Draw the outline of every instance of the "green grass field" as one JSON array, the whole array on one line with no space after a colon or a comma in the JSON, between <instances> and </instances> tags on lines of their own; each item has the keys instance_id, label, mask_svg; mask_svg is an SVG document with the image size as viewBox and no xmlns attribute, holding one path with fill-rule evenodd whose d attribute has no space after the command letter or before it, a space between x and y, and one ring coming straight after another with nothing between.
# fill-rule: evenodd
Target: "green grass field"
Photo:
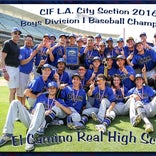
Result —
<instances>
[{"instance_id":1,"label":"green grass field","mask_svg":"<svg viewBox=\"0 0 156 156\"><path fill-rule=\"evenodd\" d=\"M154 132L149 135L145 133L142 121L138 127L132 127L129 121L128 116L121 116L116 118L116 119L108 129L107 133L103 135L94 129L95 124L91 119L86 126L86 129L79 131L74 130L70 130L65 126L52 126L48 128L46 132L46 136L50 137L51 136L58 136L66 138L66 141L63 140L59 143L53 142L46 144L40 144L36 145L35 152L92 152L141 152L145 151L152 152L156 151L156 131ZM15 122L14 127L15 128L14 132L14 136L18 136L17 141L19 140L19 135L22 135L22 139L23 145L13 146L11 142L8 143L0 148L0 152L21 152L25 151L25 143L26 129L23 124L19 122ZM7 111L9 106L8 99L8 88L4 86L0 86L0 131L0 135L2 135L3 126L5 122ZM155 130L156 130L156 118L150 119L154 126ZM112 136L116 134L115 138ZM84 135L84 137L81 136Z\"/></svg>"}]
</instances>

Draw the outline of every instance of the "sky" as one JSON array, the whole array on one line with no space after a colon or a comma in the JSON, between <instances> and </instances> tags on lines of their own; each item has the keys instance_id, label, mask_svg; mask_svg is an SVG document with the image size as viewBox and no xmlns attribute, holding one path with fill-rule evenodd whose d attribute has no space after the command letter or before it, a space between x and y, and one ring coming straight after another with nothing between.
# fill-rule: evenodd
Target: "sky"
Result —
<instances>
[{"instance_id":1,"label":"sky","mask_svg":"<svg viewBox=\"0 0 156 156\"><path fill-rule=\"evenodd\" d=\"M127 37L132 36L137 40L135 41L140 40L139 35L140 33L145 32L146 32L148 39L149 42L153 41L153 37L156 32L156 4L137 4L133 5L125 4L76 4L50 4L46 5L42 4L16 4L12 6L14 6L19 8L30 12L39 15L42 8L49 12L49 8L55 11L50 14L47 11L48 15L42 15L42 17L46 17L45 18L57 20L61 18L62 19L68 19L66 18L74 19L78 18L81 22L79 24L71 24L67 25L67 29L69 26L81 29L86 30L102 33L118 34L122 37L124 37L123 33L124 31L122 30L125 30L125 38L129 38ZM122 17L124 21L124 24L111 24L101 23L103 24L95 23L89 23L87 19L88 19L88 17L96 18L99 20L103 19L106 20L112 19L115 20L120 20ZM151 22L155 24L155 26L151 26L132 24L134 21L141 22ZM85 23L82 22L82 21L83 16L85 19ZM66 10L67 14L63 14ZM128 24L128 20L130 21ZM46 12L41 12L44 13Z\"/></svg>"}]
</instances>

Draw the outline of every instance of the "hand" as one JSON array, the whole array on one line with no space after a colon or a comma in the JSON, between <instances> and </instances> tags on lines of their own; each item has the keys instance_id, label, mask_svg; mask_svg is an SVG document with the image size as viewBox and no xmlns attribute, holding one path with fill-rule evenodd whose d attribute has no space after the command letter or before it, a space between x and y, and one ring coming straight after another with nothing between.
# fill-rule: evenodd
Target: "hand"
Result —
<instances>
[{"instance_id":1,"label":"hand","mask_svg":"<svg viewBox=\"0 0 156 156\"><path fill-rule=\"evenodd\" d=\"M59 74L56 72L55 71L54 78L56 81L59 81Z\"/></svg>"},{"instance_id":2,"label":"hand","mask_svg":"<svg viewBox=\"0 0 156 156\"><path fill-rule=\"evenodd\" d=\"M6 81L9 81L9 74L6 72L8 71L4 72L4 75L3 76Z\"/></svg>"},{"instance_id":3,"label":"hand","mask_svg":"<svg viewBox=\"0 0 156 156\"><path fill-rule=\"evenodd\" d=\"M146 67L144 63L144 67L142 69L142 73L145 74L146 72Z\"/></svg>"},{"instance_id":4,"label":"hand","mask_svg":"<svg viewBox=\"0 0 156 156\"><path fill-rule=\"evenodd\" d=\"M45 110L45 115L50 115L48 114L52 113L52 110L47 110L46 112Z\"/></svg>"},{"instance_id":5,"label":"hand","mask_svg":"<svg viewBox=\"0 0 156 156\"><path fill-rule=\"evenodd\" d=\"M60 84L60 87L58 88L63 89L68 85L67 83L65 84Z\"/></svg>"},{"instance_id":6,"label":"hand","mask_svg":"<svg viewBox=\"0 0 156 156\"><path fill-rule=\"evenodd\" d=\"M95 87L94 82L92 80L90 87L91 90L93 91Z\"/></svg>"},{"instance_id":7,"label":"hand","mask_svg":"<svg viewBox=\"0 0 156 156\"><path fill-rule=\"evenodd\" d=\"M42 42L38 45L37 49L40 50L43 46L43 42Z\"/></svg>"},{"instance_id":8,"label":"hand","mask_svg":"<svg viewBox=\"0 0 156 156\"><path fill-rule=\"evenodd\" d=\"M55 100L54 102L57 107L61 108L62 105L57 101Z\"/></svg>"},{"instance_id":9,"label":"hand","mask_svg":"<svg viewBox=\"0 0 156 156\"><path fill-rule=\"evenodd\" d=\"M128 72L127 69L125 67L122 69L122 73L123 71L127 76Z\"/></svg>"},{"instance_id":10,"label":"hand","mask_svg":"<svg viewBox=\"0 0 156 156\"><path fill-rule=\"evenodd\" d=\"M40 60L39 66L42 66L46 63L47 59L43 60L44 59Z\"/></svg>"}]
</instances>

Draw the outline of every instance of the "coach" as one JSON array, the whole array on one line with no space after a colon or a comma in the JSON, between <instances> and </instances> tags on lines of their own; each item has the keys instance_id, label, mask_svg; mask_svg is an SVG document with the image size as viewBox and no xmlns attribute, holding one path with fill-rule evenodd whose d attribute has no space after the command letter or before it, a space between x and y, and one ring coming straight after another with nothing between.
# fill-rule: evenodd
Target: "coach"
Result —
<instances>
[{"instance_id":1,"label":"coach","mask_svg":"<svg viewBox=\"0 0 156 156\"><path fill-rule=\"evenodd\" d=\"M4 76L4 79L7 80L9 89L9 101L11 104L11 101L15 99L16 88L20 87L19 86L19 60L20 48L17 44L20 38L21 32L18 27L14 27L11 32L11 39L5 41L2 49L2 68Z\"/></svg>"}]
</instances>

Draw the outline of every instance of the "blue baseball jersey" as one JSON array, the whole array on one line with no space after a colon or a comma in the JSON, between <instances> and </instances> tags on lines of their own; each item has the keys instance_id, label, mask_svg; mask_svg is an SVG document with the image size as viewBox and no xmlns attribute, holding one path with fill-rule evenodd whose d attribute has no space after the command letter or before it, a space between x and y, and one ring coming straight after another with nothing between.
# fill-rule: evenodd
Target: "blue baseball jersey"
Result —
<instances>
[{"instance_id":1,"label":"blue baseball jersey","mask_svg":"<svg viewBox=\"0 0 156 156\"><path fill-rule=\"evenodd\" d=\"M147 103L151 102L152 98L155 96L155 92L154 91L151 87L147 86L144 86L140 89L138 89L135 87L128 91L128 96L133 94L137 94L140 98L144 105L145 104L149 104Z\"/></svg>"},{"instance_id":2,"label":"blue baseball jersey","mask_svg":"<svg viewBox=\"0 0 156 156\"><path fill-rule=\"evenodd\" d=\"M23 60L24 60L30 57L31 53L32 53L32 49L25 46L24 46L20 48L20 61ZM22 65L19 66L20 70L20 72L27 74L28 74L32 71L33 65L33 63L34 59L31 60L31 61L26 64Z\"/></svg>"},{"instance_id":3,"label":"blue baseball jersey","mask_svg":"<svg viewBox=\"0 0 156 156\"><path fill-rule=\"evenodd\" d=\"M42 103L44 106L45 110L47 110L52 109L52 108L55 104L55 99L57 101L64 106L67 107L67 106L63 100L59 98L54 99L50 99L48 98L48 94L46 93L42 93L44 94L39 95L36 100L34 107L35 108L37 104L38 103Z\"/></svg>"},{"instance_id":4,"label":"blue baseball jersey","mask_svg":"<svg viewBox=\"0 0 156 156\"><path fill-rule=\"evenodd\" d=\"M113 91L110 87L106 86L105 89L106 90L100 90L98 86L96 86L92 93L92 97L95 97L94 103L93 107L99 108L100 106L100 104L103 98L107 98L110 102L115 102L115 97L113 93Z\"/></svg>"},{"instance_id":5,"label":"blue baseball jersey","mask_svg":"<svg viewBox=\"0 0 156 156\"><path fill-rule=\"evenodd\" d=\"M88 75L86 76L90 78L90 76L91 78L93 71L97 77L98 74L104 74L104 70L102 66L99 66L98 70L99 71L95 72L94 71L94 69L88 69L86 75Z\"/></svg>"},{"instance_id":6,"label":"blue baseball jersey","mask_svg":"<svg viewBox=\"0 0 156 156\"><path fill-rule=\"evenodd\" d=\"M124 97L126 97L128 92L128 90L125 86L124 88L124 92L123 94L121 88L117 89L114 89L113 92L117 103L121 102L124 103L125 101Z\"/></svg>"},{"instance_id":7,"label":"blue baseball jersey","mask_svg":"<svg viewBox=\"0 0 156 156\"><path fill-rule=\"evenodd\" d=\"M62 74L58 73L59 77L59 80L61 84L69 83L69 75L65 70ZM57 70L52 70L50 77L51 80L55 81L54 76L55 72L57 72Z\"/></svg>"},{"instance_id":8,"label":"blue baseball jersey","mask_svg":"<svg viewBox=\"0 0 156 156\"><path fill-rule=\"evenodd\" d=\"M122 83L128 90L134 87L135 85L134 81L133 81L128 77L131 75L135 76L135 72L133 68L131 66L127 65L125 67L128 72L128 75L127 75L122 71L119 69L118 68L116 73L120 75L122 79Z\"/></svg>"},{"instance_id":9,"label":"blue baseball jersey","mask_svg":"<svg viewBox=\"0 0 156 156\"><path fill-rule=\"evenodd\" d=\"M48 63L48 56L46 53L47 49L46 47L42 47L37 53L35 59L35 66L38 66L41 60L43 59L43 60L47 59L47 61L44 63ZM36 45L33 49L33 50L37 49L38 45Z\"/></svg>"},{"instance_id":10,"label":"blue baseball jersey","mask_svg":"<svg viewBox=\"0 0 156 156\"><path fill-rule=\"evenodd\" d=\"M54 57L54 61L53 62L49 61L49 65L50 63L51 65L56 67L57 66L57 62L59 58L63 58L63 56L65 53L65 48L63 46L59 46L55 48L52 52L52 53Z\"/></svg>"},{"instance_id":11,"label":"blue baseball jersey","mask_svg":"<svg viewBox=\"0 0 156 156\"><path fill-rule=\"evenodd\" d=\"M87 52L84 59L84 64L87 69L89 68L92 63L94 57L99 55L97 50L95 49L92 50Z\"/></svg>"},{"instance_id":12,"label":"blue baseball jersey","mask_svg":"<svg viewBox=\"0 0 156 156\"><path fill-rule=\"evenodd\" d=\"M128 46L125 46L124 49L124 54L126 59L130 54L133 54L135 56L137 53L137 51L135 47L134 50L129 50Z\"/></svg>"},{"instance_id":13,"label":"blue baseball jersey","mask_svg":"<svg viewBox=\"0 0 156 156\"><path fill-rule=\"evenodd\" d=\"M105 52L106 56L112 56L112 58L116 58L118 54L116 52L114 47L111 51L108 47L106 47Z\"/></svg>"},{"instance_id":14,"label":"blue baseball jersey","mask_svg":"<svg viewBox=\"0 0 156 156\"><path fill-rule=\"evenodd\" d=\"M64 100L68 107L72 107L79 113L81 113L83 107L86 106L86 95L85 90L80 88L79 90L75 90L71 87L73 86L66 86L61 92L61 98L64 99Z\"/></svg>"},{"instance_id":15,"label":"blue baseball jersey","mask_svg":"<svg viewBox=\"0 0 156 156\"><path fill-rule=\"evenodd\" d=\"M133 57L132 62L134 64L134 68L141 68L141 70L144 66L145 64L146 66L146 70L149 71L153 69L155 67L156 63L156 54L154 50L145 50L144 54L137 54Z\"/></svg>"},{"instance_id":16,"label":"blue baseball jersey","mask_svg":"<svg viewBox=\"0 0 156 156\"><path fill-rule=\"evenodd\" d=\"M42 77L43 76L39 76L33 80L32 81L28 86L29 89L31 89L33 94L38 94L38 93L47 91L49 81L50 82L52 81L49 79L45 82Z\"/></svg>"}]
</instances>

